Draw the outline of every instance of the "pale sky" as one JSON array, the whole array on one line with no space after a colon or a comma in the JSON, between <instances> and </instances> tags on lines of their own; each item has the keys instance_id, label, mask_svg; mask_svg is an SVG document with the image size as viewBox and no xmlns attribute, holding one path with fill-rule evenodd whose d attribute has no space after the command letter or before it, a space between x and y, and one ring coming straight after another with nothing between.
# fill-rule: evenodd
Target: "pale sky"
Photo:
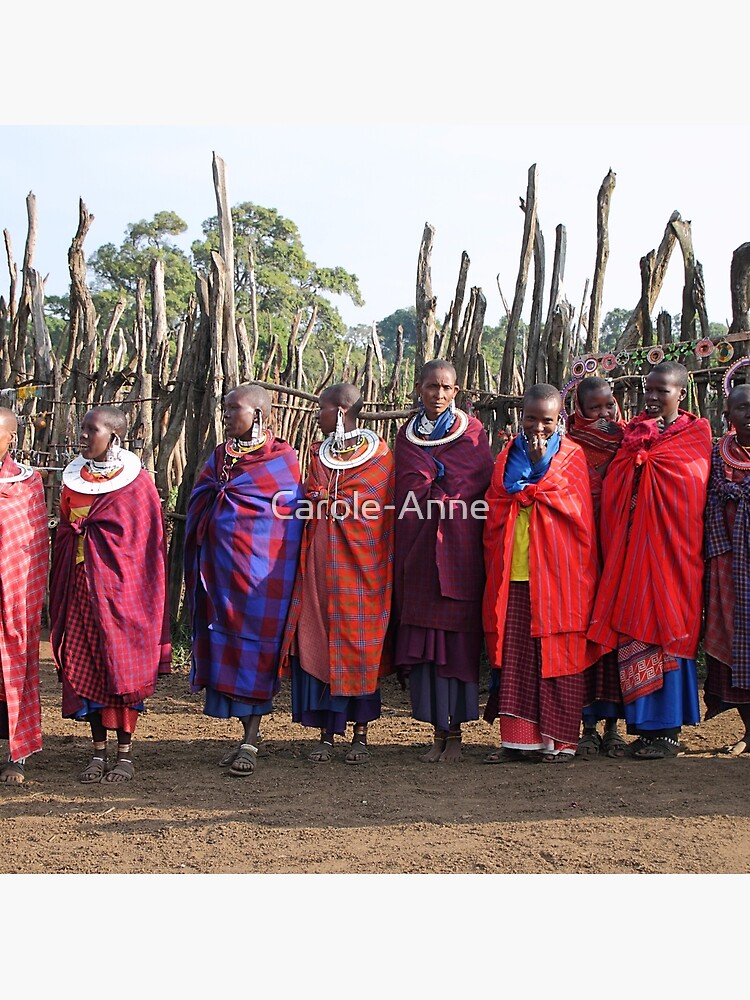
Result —
<instances>
[{"instance_id":1,"label":"pale sky","mask_svg":"<svg viewBox=\"0 0 750 1000\"><path fill-rule=\"evenodd\" d=\"M79 196L96 218L86 242L87 256L106 241L120 245L127 224L172 209L189 225L179 244L187 251L203 220L216 212L211 165L214 150L226 162L230 202L251 201L275 209L297 224L307 255L320 266L341 266L357 275L366 306L358 310L346 298L337 302L346 324L370 323L414 302L417 258L425 222L436 227L431 279L441 321L453 297L462 250L470 256L469 284L483 288L490 325L504 315L497 279L510 306L516 285L524 220L519 206L532 164L537 166L538 211L546 248L545 313L557 224L567 227L566 296L577 312L596 259L596 194L610 167L617 174L609 221L610 247L602 309L634 308L640 296L640 257L657 247L673 209L692 222L695 252L704 269L709 318L720 323L731 318L729 271L733 251L750 237L750 203L746 188L748 153L744 46L730 5L718 0L707 14L686 13L685 5L632 2L623 14L588 3L507 7L488 16L482 4L469 0L450 18L427 4L381 4L374 13L342 21L350 5L330 1L302 8L235 14L224 60L210 47L223 39L208 27L201 59L194 50L194 23L167 17L174 5L137 2L104 46L88 45L85 72L77 76L56 32L71 31L68 13L50 10L43 63L55 70L54 80L28 74L0 121L0 227L10 232L16 260L21 261L26 231L26 194L35 192L40 230L34 265L48 277L47 292L60 295L68 288L67 251L76 227ZM656 311L680 312L684 265L676 247ZM148 11L150 32L169 32L169 58L145 59L137 10ZM94 3L77 4L87 15L75 27L84 36L103 30L102 12ZM533 276L530 272L523 316L529 318ZM23 63L28 54L10 47L9 59ZM182 64L180 43L191 41ZM238 46L244 25L248 44ZM130 58L140 43L141 61Z\"/></svg>"},{"instance_id":2,"label":"pale sky","mask_svg":"<svg viewBox=\"0 0 750 1000\"><path fill-rule=\"evenodd\" d=\"M722 156L732 136L727 128L704 129L686 159L675 156L680 136L663 129L599 128L592 141L584 128L546 126L250 125L240 127L134 126L7 126L2 130L3 148L13 153L0 159L0 226L10 232L16 261L21 262L26 232L26 194L32 190L37 200L39 235L34 265L48 277L47 293L62 294L68 290L67 251L77 224L79 196L95 218L85 245L88 255L105 242L121 243L127 224L171 209L188 224L188 232L176 241L186 250L200 234L200 222L216 213L211 156L215 150L226 162L230 202L251 201L277 210L297 224L308 256L321 266L342 266L358 276L365 306L357 309L347 298L337 301L346 324L369 323L414 303L417 257L425 222L435 226L432 277L441 321L453 297L462 250L470 256L469 284L481 287L487 299L487 323L496 323L504 313L496 277L510 306L515 291L524 221L518 198L526 194L529 168L536 163L538 212L545 243L548 293L557 224L566 226L568 246L564 288L578 314L587 277L591 281L596 255L596 198L610 166L617 176L610 209L610 252L604 288L603 309L635 307L640 294L639 258L658 245L672 210L691 220L696 257L703 263L710 320L730 319L729 269L733 250L750 237L750 199L745 195L747 158ZM675 248L657 309L680 312L683 275L682 254ZM524 313L528 317L534 271L530 271Z\"/></svg>"}]
</instances>

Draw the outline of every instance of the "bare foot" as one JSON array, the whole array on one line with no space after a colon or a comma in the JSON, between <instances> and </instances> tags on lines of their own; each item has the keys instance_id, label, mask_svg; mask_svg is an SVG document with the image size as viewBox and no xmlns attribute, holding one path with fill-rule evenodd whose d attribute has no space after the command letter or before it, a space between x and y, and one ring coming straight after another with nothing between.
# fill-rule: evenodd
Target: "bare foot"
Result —
<instances>
[{"instance_id":1,"label":"bare foot","mask_svg":"<svg viewBox=\"0 0 750 1000\"><path fill-rule=\"evenodd\" d=\"M461 733L456 734L450 733L446 736L445 743L445 748L439 759L440 762L454 763L462 761L461 744Z\"/></svg>"},{"instance_id":2,"label":"bare foot","mask_svg":"<svg viewBox=\"0 0 750 1000\"><path fill-rule=\"evenodd\" d=\"M424 754L420 756L420 761L431 763L439 761L446 748L446 733L436 730L433 743L429 750Z\"/></svg>"}]
</instances>

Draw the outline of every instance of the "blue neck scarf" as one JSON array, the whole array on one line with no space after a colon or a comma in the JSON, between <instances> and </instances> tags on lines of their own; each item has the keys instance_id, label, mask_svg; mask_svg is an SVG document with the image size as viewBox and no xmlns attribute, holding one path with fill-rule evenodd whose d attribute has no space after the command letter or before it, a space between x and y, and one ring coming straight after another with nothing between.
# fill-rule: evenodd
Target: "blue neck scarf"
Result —
<instances>
[{"instance_id":1,"label":"blue neck scarf","mask_svg":"<svg viewBox=\"0 0 750 1000\"><path fill-rule=\"evenodd\" d=\"M441 438L447 434L451 428L456 418L453 410L449 407L438 418L432 431L427 437L428 440L435 440ZM414 421L414 430L419 433L419 425L426 412L424 403L420 401L419 408ZM433 455L433 459L436 465L436 479L441 479L445 474L445 466Z\"/></svg>"},{"instance_id":2,"label":"blue neck scarf","mask_svg":"<svg viewBox=\"0 0 750 1000\"><path fill-rule=\"evenodd\" d=\"M561 443L561 436L556 430L549 439L545 454L537 463L532 464L529 456L527 439L520 433L516 436L511 446L504 471L503 484L508 493L520 492L527 485L538 482L547 472L552 459L559 450Z\"/></svg>"},{"instance_id":3,"label":"blue neck scarf","mask_svg":"<svg viewBox=\"0 0 750 1000\"><path fill-rule=\"evenodd\" d=\"M433 440L441 438L447 434L456 419L454 411L449 407L438 418L432 431L427 437L428 440ZM419 433L419 425L422 419L426 414L424 403L420 401L419 408L415 418L414 429Z\"/></svg>"}]
</instances>

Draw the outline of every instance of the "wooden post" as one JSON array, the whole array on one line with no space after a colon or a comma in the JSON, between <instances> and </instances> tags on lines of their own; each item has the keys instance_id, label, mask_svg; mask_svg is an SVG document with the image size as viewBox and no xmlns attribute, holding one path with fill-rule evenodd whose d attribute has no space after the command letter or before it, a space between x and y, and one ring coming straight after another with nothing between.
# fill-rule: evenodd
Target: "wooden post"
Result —
<instances>
[{"instance_id":1,"label":"wooden post","mask_svg":"<svg viewBox=\"0 0 750 1000\"><path fill-rule=\"evenodd\" d=\"M435 324L436 298L433 294L432 288L430 263L435 231L431 224L425 223L418 259L416 290L416 341L415 372L419 372L426 361L432 360L433 356L436 329Z\"/></svg>"},{"instance_id":2,"label":"wooden post","mask_svg":"<svg viewBox=\"0 0 750 1000\"><path fill-rule=\"evenodd\" d=\"M599 347L601 301L605 274L609 253L609 245L608 222L611 198L616 182L616 174L610 168L600 187L597 198L597 251L592 286L585 353L598 353Z\"/></svg>"},{"instance_id":3,"label":"wooden post","mask_svg":"<svg viewBox=\"0 0 750 1000\"><path fill-rule=\"evenodd\" d=\"M525 218L520 261L513 304L506 334L500 380L501 394L509 394L514 382L517 333L525 294L528 272L531 259L536 228L536 187L537 169L535 163L529 168L525 206Z\"/></svg>"}]
</instances>

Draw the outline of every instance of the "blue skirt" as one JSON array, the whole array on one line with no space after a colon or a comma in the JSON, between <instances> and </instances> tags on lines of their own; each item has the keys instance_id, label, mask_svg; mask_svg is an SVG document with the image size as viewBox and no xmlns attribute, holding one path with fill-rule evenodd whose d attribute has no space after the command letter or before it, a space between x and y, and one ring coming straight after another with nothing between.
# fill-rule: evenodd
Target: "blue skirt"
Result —
<instances>
[{"instance_id":1,"label":"blue skirt","mask_svg":"<svg viewBox=\"0 0 750 1000\"><path fill-rule=\"evenodd\" d=\"M241 719L253 715L266 715L271 713L273 709L272 699L262 702L251 703L236 700L229 696L210 687L206 687L203 714L214 718L223 719L236 718Z\"/></svg>"},{"instance_id":2,"label":"blue skirt","mask_svg":"<svg viewBox=\"0 0 750 1000\"><path fill-rule=\"evenodd\" d=\"M343 735L346 731L347 722L366 724L380 717L381 711L381 696L379 688L372 694L360 696L331 696L330 686L302 670L298 656L291 656L291 697L293 721L307 727L317 728L325 732Z\"/></svg>"},{"instance_id":3,"label":"blue skirt","mask_svg":"<svg viewBox=\"0 0 750 1000\"><path fill-rule=\"evenodd\" d=\"M662 689L644 696L625 706L625 716L628 732L635 734L658 730L678 729L685 725L696 725L700 720L700 713L697 670L697 665L695 659L677 658L679 669L664 672Z\"/></svg>"}]
</instances>

